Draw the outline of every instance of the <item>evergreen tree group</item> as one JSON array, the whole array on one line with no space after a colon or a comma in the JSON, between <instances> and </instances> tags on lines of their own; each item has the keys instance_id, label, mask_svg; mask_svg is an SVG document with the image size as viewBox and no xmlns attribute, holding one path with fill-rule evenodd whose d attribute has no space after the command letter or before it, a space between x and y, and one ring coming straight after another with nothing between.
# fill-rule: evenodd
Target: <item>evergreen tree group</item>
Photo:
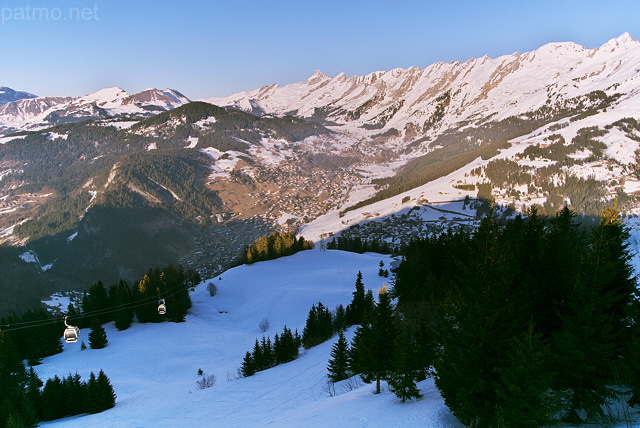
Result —
<instances>
[{"instance_id":1,"label":"evergreen tree group","mask_svg":"<svg viewBox=\"0 0 640 428\"><path fill-rule=\"evenodd\" d=\"M68 376L61 380L57 375L43 383L39 378L32 367L27 370L15 346L8 335L0 332L0 426L13 427L35 427L39 421L46 421L83 413L97 413L115 406L115 393L109 379L102 370L97 377L92 372L88 382L83 382L78 374Z\"/></svg>"},{"instance_id":2,"label":"evergreen tree group","mask_svg":"<svg viewBox=\"0 0 640 428\"><path fill-rule=\"evenodd\" d=\"M260 341L256 339L252 352L247 351L242 362L240 371L244 377L251 376L257 372L282 364L292 361L298 356L302 340L297 331L293 332L285 326L280 334L275 334L273 343L269 337L263 337Z\"/></svg>"},{"instance_id":3,"label":"evergreen tree group","mask_svg":"<svg viewBox=\"0 0 640 428\"><path fill-rule=\"evenodd\" d=\"M627 245L628 233L614 208L605 210L597 226L587 229L579 226L574 212L565 207L554 218L542 218L533 208L526 219L520 217L502 224L491 211L474 234L462 231L414 241L406 248L404 260L395 271L394 296L398 298L396 314L411 330L397 335L394 365L404 367L388 378L393 391L403 388L401 373L414 373L434 367L437 385L447 405L461 422L475 426L541 426L560 416L570 423L606 421L605 405L630 387L638 400L640 372L636 361L640 315Z\"/></svg>"},{"instance_id":4,"label":"evergreen tree group","mask_svg":"<svg viewBox=\"0 0 640 428\"><path fill-rule=\"evenodd\" d=\"M92 285L83 297L81 311L75 317L69 312L69 320L74 322L81 328L89 327L96 316L101 324L114 321L117 329L124 330L130 326L135 316L139 322L159 322L166 320L182 323L192 303L188 291L200 282L200 276L195 270L189 269L185 270L181 265L176 266L170 265L162 269L157 268L149 270L140 281L135 282L130 286L123 280L106 288L100 280ZM161 315L158 310L158 303L160 299L165 299L166 314Z\"/></svg>"},{"instance_id":5,"label":"evergreen tree group","mask_svg":"<svg viewBox=\"0 0 640 428\"><path fill-rule=\"evenodd\" d=\"M38 409L40 420L45 421L52 420L84 413L98 413L115 406L116 395L110 382L104 371L100 370L97 378L92 371L87 382L82 381L80 375L74 374L61 379L57 375L45 382L40 397Z\"/></svg>"},{"instance_id":6,"label":"evergreen tree group","mask_svg":"<svg viewBox=\"0 0 640 428\"><path fill-rule=\"evenodd\" d=\"M313 248L313 242L305 240L303 236L296 238L295 232L290 232L285 231L281 232L274 232L267 236L261 236L246 249L238 260L238 264L250 264L261 261L272 260L277 258L294 254L301 251Z\"/></svg>"},{"instance_id":7,"label":"evergreen tree group","mask_svg":"<svg viewBox=\"0 0 640 428\"><path fill-rule=\"evenodd\" d=\"M314 304L308 314L302 337L302 344L305 349L308 349L326 341L334 335L333 320L331 312L320 301L318 304Z\"/></svg>"},{"instance_id":8,"label":"evergreen tree group","mask_svg":"<svg viewBox=\"0 0 640 428\"><path fill-rule=\"evenodd\" d=\"M31 365L35 365L43 358L47 356L53 355L62 351L61 335L64 329L64 324L61 319L55 317L44 308L32 309L26 311L20 316L14 314L5 318L0 318L0 330L3 331L5 336L10 339L18 354L22 360L27 360Z\"/></svg>"},{"instance_id":9,"label":"evergreen tree group","mask_svg":"<svg viewBox=\"0 0 640 428\"><path fill-rule=\"evenodd\" d=\"M326 247L327 249L340 250L358 253L373 252L381 254L389 254L393 253L395 249L386 241L373 238L363 239L357 236L353 237L339 236L334 238L329 242L328 242Z\"/></svg>"}]
</instances>

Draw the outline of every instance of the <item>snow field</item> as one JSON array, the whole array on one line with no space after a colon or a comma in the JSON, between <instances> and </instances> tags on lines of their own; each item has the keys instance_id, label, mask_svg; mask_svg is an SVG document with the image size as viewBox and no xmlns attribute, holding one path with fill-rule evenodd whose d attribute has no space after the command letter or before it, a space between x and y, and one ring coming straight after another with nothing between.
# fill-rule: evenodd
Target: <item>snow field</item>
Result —
<instances>
[{"instance_id":1,"label":"snow field","mask_svg":"<svg viewBox=\"0 0 640 428\"><path fill-rule=\"evenodd\" d=\"M338 251L311 250L275 260L237 267L199 285L192 294L193 306L184 323L134 324L126 331L118 332L111 322L105 326L109 342L105 349L80 351L80 343L64 345L64 352L47 358L36 369L42 380L77 372L85 379L102 368L109 377L118 397L115 408L99 414L72 417L42 424L42 426L79 427L141 427L161 425L171 427L259 427L268 425L282 427L335 427L339 426L402 427L420 426L439 427L456 426L455 419L444 405L431 379L420 383L424 399L402 404L388 389L376 397L373 385L368 385L331 397L326 387L326 367L334 339L303 353L297 360L259 373L251 377L236 379L236 373L246 352L251 351L255 340L262 337L258 324L264 318L269 319L270 329L264 334L272 337L281 332L284 325L301 333L310 307L319 301L331 309L340 303L346 306L351 300L357 272L362 270L365 287L377 291L386 280L377 275L381 259L389 267L391 257L370 253L362 255ZM203 390L196 389L197 371L200 367L207 374L214 374L218 380L213 387ZM208 281L216 283L217 295L210 298L207 288ZM80 340L88 344L88 330L82 330Z\"/></svg>"}]
</instances>

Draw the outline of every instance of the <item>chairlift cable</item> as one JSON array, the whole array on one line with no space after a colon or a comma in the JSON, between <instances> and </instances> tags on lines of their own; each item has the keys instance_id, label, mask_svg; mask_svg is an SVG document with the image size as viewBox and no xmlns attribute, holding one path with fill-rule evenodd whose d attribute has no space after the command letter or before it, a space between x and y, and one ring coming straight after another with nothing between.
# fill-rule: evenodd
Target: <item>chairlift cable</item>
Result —
<instances>
[{"instance_id":1,"label":"chairlift cable","mask_svg":"<svg viewBox=\"0 0 640 428\"><path fill-rule=\"evenodd\" d=\"M137 307L144 306L152 302L158 300L158 296L149 296L140 301L122 304L99 310L84 313L80 312L75 315L71 315L72 318L78 317L79 318L90 317L112 313L125 309L133 309ZM59 323L65 319L68 315L65 316L53 318L45 320L36 320L0 325L0 332L6 332L13 331ZM185 285L181 284L166 291L177 290L170 294L162 293L165 297L165 298L174 296L180 292L179 288Z\"/></svg>"}]
</instances>

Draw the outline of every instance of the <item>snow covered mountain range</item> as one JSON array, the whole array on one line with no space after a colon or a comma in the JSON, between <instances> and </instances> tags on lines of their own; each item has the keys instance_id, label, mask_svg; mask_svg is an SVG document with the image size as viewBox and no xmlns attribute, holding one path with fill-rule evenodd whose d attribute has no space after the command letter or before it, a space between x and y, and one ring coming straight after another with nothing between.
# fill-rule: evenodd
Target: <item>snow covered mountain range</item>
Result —
<instances>
[{"instance_id":1,"label":"snow covered mountain range","mask_svg":"<svg viewBox=\"0 0 640 428\"><path fill-rule=\"evenodd\" d=\"M101 119L126 115L127 116L146 117L171 109L191 101L180 93L171 89L162 90L151 88L132 95L120 88L114 87L103 89L94 93L79 97L40 97L32 96L8 101L0 106L0 136L23 130L36 130L66 123L72 123L92 119Z\"/></svg>"},{"instance_id":2,"label":"snow covered mountain range","mask_svg":"<svg viewBox=\"0 0 640 428\"><path fill-rule=\"evenodd\" d=\"M374 72L364 76L349 77L342 73L334 77L326 76L318 70L306 81L281 87L276 84L222 98L210 98L206 101L222 106L230 106L254 113L293 114L300 117L325 120L351 127L380 130L396 129L408 141L417 135L432 136L456 126L479 124L490 119L495 121L537 110L543 106L580 96L596 90L625 93L620 103L636 105L640 86L640 43L626 33L597 48L589 49L571 42L549 43L534 51L522 54L516 53L495 58L488 57L472 58L465 62L435 63L423 69L416 67Z\"/></svg>"}]
</instances>

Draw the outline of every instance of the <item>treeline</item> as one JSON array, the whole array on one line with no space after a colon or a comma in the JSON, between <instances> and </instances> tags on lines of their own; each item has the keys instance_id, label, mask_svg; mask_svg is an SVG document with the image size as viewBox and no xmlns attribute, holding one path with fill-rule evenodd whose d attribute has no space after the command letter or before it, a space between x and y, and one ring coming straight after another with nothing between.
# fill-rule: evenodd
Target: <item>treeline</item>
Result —
<instances>
[{"instance_id":1,"label":"treeline","mask_svg":"<svg viewBox=\"0 0 640 428\"><path fill-rule=\"evenodd\" d=\"M116 395L108 377L102 369L97 376L91 371L88 381L82 381L79 374L69 375L61 380L57 375L46 381L42 390L36 396L36 391L27 391L28 394L32 394L36 404L36 412L42 422L85 413L98 413L115 406ZM32 369L29 373L29 384L34 386L41 383Z\"/></svg>"},{"instance_id":2,"label":"treeline","mask_svg":"<svg viewBox=\"0 0 640 428\"><path fill-rule=\"evenodd\" d=\"M262 337L261 341L256 340L252 351L247 351L243 360L240 371L243 377L253 376L256 372L265 370L272 367L292 361L298 357L302 340L297 331L293 332L285 326L280 334L275 334L273 344L270 337Z\"/></svg>"},{"instance_id":3,"label":"treeline","mask_svg":"<svg viewBox=\"0 0 640 428\"><path fill-rule=\"evenodd\" d=\"M92 371L87 382L82 381L78 374L70 375L62 380L57 376L43 383L32 367L27 371L14 343L7 334L0 332L0 426L15 428L25 428L36 427L39 421L46 421L84 413L97 413L115 406L116 395L107 375L101 369L97 377Z\"/></svg>"},{"instance_id":4,"label":"treeline","mask_svg":"<svg viewBox=\"0 0 640 428\"><path fill-rule=\"evenodd\" d=\"M601 159L604 155L604 151L607 147L606 144L596 139L597 138L605 135L607 131L601 130L597 126L581 128L568 145L561 134L553 134L547 138L552 142L544 147L539 144L535 144L528 147L521 153L517 154L521 158L528 157L531 161L537 158L543 158L555 161L560 162L564 165L570 166L574 164L581 164L585 162L591 162ZM589 150L592 154L584 160L580 160L568 158L568 156L582 150Z\"/></svg>"},{"instance_id":5,"label":"treeline","mask_svg":"<svg viewBox=\"0 0 640 428\"><path fill-rule=\"evenodd\" d=\"M362 239L361 237L345 237L339 236L333 238L329 243L328 241L326 248L334 250L340 250L358 253L373 252L383 254L392 254L395 250L387 241L379 239L371 238Z\"/></svg>"},{"instance_id":6,"label":"treeline","mask_svg":"<svg viewBox=\"0 0 640 428\"><path fill-rule=\"evenodd\" d=\"M348 212L400 194L448 174L466 165L478 157L487 159L497 154L499 149L506 148L508 143L504 140L489 143L479 147L462 139L437 149L427 154L407 162L395 176L383 179L374 180L374 184L384 188L370 198L346 208L340 212L342 216Z\"/></svg>"},{"instance_id":7,"label":"treeline","mask_svg":"<svg viewBox=\"0 0 640 428\"><path fill-rule=\"evenodd\" d=\"M43 383L35 374L33 368L27 371L24 363L25 359L31 366L38 364L41 359L62 351L61 337L65 329L65 324L59 316L54 316L44 309L26 310L23 314L0 318L0 426L17 427L34 427L38 422L83 413L95 413L114 406L115 395L106 375L101 371L97 377L92 373L88 382L81 382L78 374L61 380L57 377L48 380L41 391ZM102 324L113 320L120 331L128 328L136 317L139 322L184 321L187 311L191 306L189 291L200 282L200 275L194 270L170 265L163 269L152 269L139 281L130 286L124 280L107 288L100 281L92 285L83 298L81 308L77 308L70 303L66 323L85 329L92 326L88 338L91 348L98 349L105 346L107 342ZM159 314L159 300L164 299L165 314Z\"/></svg>"},{"instance_id":8,"label":"treeline","mask_svg":"<svg viewBox=\"0 0 640 428\"><path fill-rule=\"evenodd\" d=\"M313 248L313 242L305 240L303 236L296 238L295 232L289 232L284 231L280 232L274 232L267 236L262 236L255 240L249 247L244 250L236 265L246 264L250 264L261 261L270 260L285 256L291 255L301 251Z\"/></svg>"},{"instance_id":9,"label":"treeline","mask_svg":"<svg viewBox=\"0 0 640 428\"><path fill-rule=\"evenodd\" d=\"M605 423L611 419L605 410L612 400L627 400L626 391L631 390L630 404L640 403L640 365L636 362L640 348L640 307L627 244L628 233L614 208L605 210L598 225L586 231L578 227L574 213L566 207L553 218L541 217L532 209L526 219L519 217L503 224L491 213L483 219L475 233L453 232L414 241L405 249L405 258L397 269L393 296L398 298L394 319L401 325L387 342L389 350L366 353L370 360L386 361L384 352L397 353L392 364L404 366L400 371L407 385L423 376L431 366L435 371L436 384L448 407L462 423L478 427L501 426L539 426L554 422L559 417L569 423ZM381 362L371 373L381 378L394 379ZM408 338L404 345L399 338L404 336Z\"/></svg>"},{"instance_id":10,"label":"treeline","mask_svg":"<svg viewBox=\"0 0 640 428\"><path fill-rule=\"evenodd\" d=\"M92 285L83 297L81 311L70 305L68 312L68 322L83 328L89 327L93 318L98 318L101 324L114 321L117 330L125 330L132 324L134 317L141 323L152 322L160 322L167 320L174 322L182 322L192 304L189 291L201 281L200 275L193 269L184 269L181 265L176 266L170 265L162 269L157 268L149 270L140 281L134 282L130 287L123 279L107 288L99 281ZM160 314L158 308L160 299L165 300L166 314Z\"/></svg>"}]
</instances>

